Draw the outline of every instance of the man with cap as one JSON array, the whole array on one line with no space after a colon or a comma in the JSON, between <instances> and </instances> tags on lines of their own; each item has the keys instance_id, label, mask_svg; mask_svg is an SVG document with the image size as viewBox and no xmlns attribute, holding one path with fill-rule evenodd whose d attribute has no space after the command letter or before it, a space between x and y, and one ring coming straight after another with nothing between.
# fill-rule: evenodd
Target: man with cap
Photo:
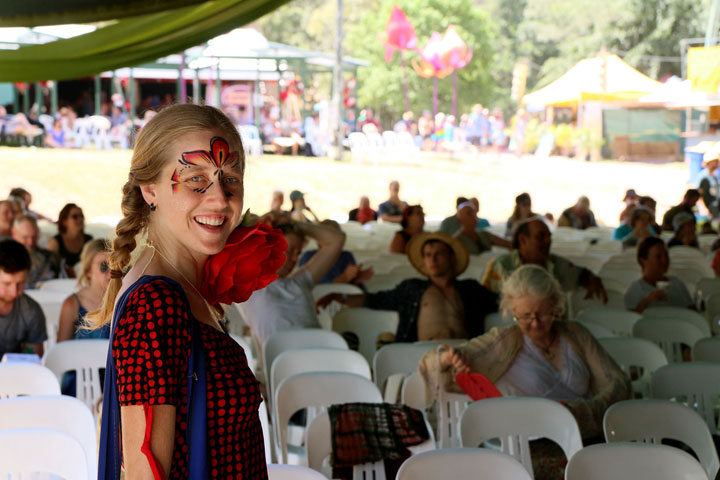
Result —
<instances>
[{"instance_id":1,"label":"man with cap","mask_svg":"<svg viewBox=\"0 0 720 480\"><path fill-rule=\"evenodd\" d=\"M702 165L705 169L700 172L698 179L698 189L702 203L705 208L707 216L713 218L717 218L720 208L717 201L720 194L720 185L717 176L717 171L720 164L720 142L716 142L711 149L704 154Z\"/></svg>"},{"instance_id":2,"label":"man with cap","mask_svg":"<svg viewBox=\"0 0 720 480\"><path fill-rule=\"evenodd\" d=\"M664 214L662 222L662 231L674 231L673 226L673 220L676 215L682 212L685 212L694 216L694 208L700 198L700 194L698 190L694 189L688 189L685 194L681 203L671 208Z\"/></svg>"},{"instance_id":3,"label":"man with cap","mask_svg":"<svg viewBox=\"0 0 720 480\"><path fill-rule=\"evenodd\" d=\"M558 226L567 227L584 230L588 228L597 226L597 224L593 213L590 209L590 200L585 196L581 196L578 200L575 205L563 211L558 221Z\"/></svg>"},{"instance_id":4,"label":"man with cap","mask_svg":"<svg viewBox=\"0 0 720 480\"><path fill-rule=\"evenodd\" d=\"M400 186L398 181L395 180L390 183L389 189L390 196L388 200L380 204L378 208L378 217L385 222L396 223L401 223L404 209L409 205L399 198L399 192Z\"/></svg>"},{"instance_id":5,"label":"man with cap","mask_svg":"<svg viewBox=\"0 0 720 480\"><path fill-rule=\"evenodd\" d=\"M589 270L575 265L568 260L550 253L552 239L550 231L542 217L535 216L518 223L512 236L513 250L509 253L493 259L488 265L481 284L495 293L500 293L504 280L522 265L529 264L538 265L548 270L558 281L564 291L572 291L580 287L587 289L586 299L594 296L607 303L607 295L601 280Z\"/></svg>"},{"instance_id":6,"label":"man with cap","mask_svg":"<svg viewBox=\"0 0 720 480\"><path fill-rule=\"evenodd\" d=\"M306 204L304 198L304 194L298 190L293 190L290 194L290 198L292 206L290 214L291 219L297 222L319 223L319 219L311 209ZM312 220L305 216L304 211L310 212L314 220Z\"/></svg>"},{"instance_id":7,"label":"man with cap","mask_svg":"<svg viewBox=\"0 0 720 480\"><path fill-rule=\"evenodd\" d=\"M497 296L473 280L457 280L458 276L466 269L469 262L468 254L460 242L446 234L439 233L423 233L413 238L408 246L407 254L411 263L425 278L406 279L390 290L360 295L329 294L317 300L316 307L324 307L334 300L350 307L364 307L373 309L397 311L400 319L396 335L396 342L454 338L471 338L483 332L484 316L497 310Z\"/></svg>"},{"instance_id":8,"label":"man with cap","mask_svg":"<svg viewBox=\"0 0 720 480\"><path fill-rule=\"evenodd\" d=\"M638 205L639 196L634 189L628 189L625 193L623 200L626 206L623 210L620 215L619 221L621 225L629 223L630 217L634 208Z\"/></svg>"},{"instance_id":9,"label":"man with cap","mask_svg":"<svg viewBox=\"0 0 720 480\"><path fill-rule=\"evenodd\" d=\"M441 223L441 229L460 241L466 249L470 255L478 255L491 249L493 245L499 246L507 248L511 248L511 243L508 241L489 232L483 231L478 231L477 227L478 223L477 214L477 210L472 202L466 201L458 205L455 217L458 227L455 231L449 232L443 230L443 226ZM448 228L448 223L444 228Z\"/></svg>"}]
</instances>

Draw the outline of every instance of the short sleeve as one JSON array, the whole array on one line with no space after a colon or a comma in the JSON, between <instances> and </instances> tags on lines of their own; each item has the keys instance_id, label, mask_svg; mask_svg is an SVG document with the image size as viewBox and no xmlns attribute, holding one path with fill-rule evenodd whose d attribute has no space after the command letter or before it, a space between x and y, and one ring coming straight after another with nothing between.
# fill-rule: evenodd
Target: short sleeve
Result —
<instances>
[{"instance_id":1,"label":"short sleeve","mask_svg":"<svg viewBox=\"0 0 720 480\"><path fill-rule=\"evenodd\" d=\"M129 296L125 310L119 319L117 329L113 338L113 357L117 370L117 379L120 405L169 405L180 406L182 401L182 388L187 376L187 368L190 352L190 313L188 304L182 292L177 288L162 280L155 280L141 286Z\"/></svg>"},{"instance_id":2,"label":"short sleeve","mask_svg":"<svg viewBox=\"0 0 720 480\"><path fill-rule=\"evenodd\" d=\"M635 309L642 298L644 298L642 295L641 288L637 281L631 284L627 290L624 296L624 300L626 309L631 310Z\"/></svg>"},{"instance_id":3,"label":"short sleeve","mask_svg":"<svg viewBox=\"0 0 720 480\"><path fill-rule=\"evenodd\" d=\"M42 343L48 339L46 328L46 319L41 307L36 301L26 296L27 304L27 315L23 317L27 319L27 329L24 341L27 343L36 344Z\"/></svg>"}]
</instances>

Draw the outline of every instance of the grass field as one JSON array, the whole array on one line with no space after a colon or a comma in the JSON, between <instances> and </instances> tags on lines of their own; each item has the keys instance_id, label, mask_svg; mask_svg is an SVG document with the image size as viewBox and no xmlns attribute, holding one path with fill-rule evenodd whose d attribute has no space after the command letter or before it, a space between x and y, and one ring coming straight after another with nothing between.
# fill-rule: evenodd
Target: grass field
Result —
<instances>
[{"instance_id":1,"label":"grass field","mask_svg":"<svg viewBox=\"0 0 720 480\"><path fill-rule=\"evenodd\" d=\"M623 206L621 199L627 187L657 198L659 216L671 205L678 203L687 185L687 171L684 163L649 164L606 161L590 163L559 157L541 160L529 155L520 159L510 155L486 154L458 160L436 156L423 156L413 164L397 164L390 158L358 161L336 162L329 159L283 156L248 157L245 184L245 204L258 214L268 209L272 191L280 188L287 194L295 188L307 193L307 202L320 218L340 216L356 206L361 195L369 195L373 207L385 200L389 181L396 179L401 182L401 197L411 203L422 203L428 218L440 218L452 214L456 195L477 196L481 203L480 215L494 222L503 222L511 212L515 196L525 190L532 195L534 209L539 212L552 212L556 217L582 194L589 196L598 221L603 224L614 225ZM5 197L11 187L22 186L34 193L33 209L55 217L63 204L73 201L83 208L88 219L101 216L120 216L120 191L127 177L131 151L107 151L0 147L0 163L3 174L0 178L0 197Z\"/></svg>"}]
</instances>

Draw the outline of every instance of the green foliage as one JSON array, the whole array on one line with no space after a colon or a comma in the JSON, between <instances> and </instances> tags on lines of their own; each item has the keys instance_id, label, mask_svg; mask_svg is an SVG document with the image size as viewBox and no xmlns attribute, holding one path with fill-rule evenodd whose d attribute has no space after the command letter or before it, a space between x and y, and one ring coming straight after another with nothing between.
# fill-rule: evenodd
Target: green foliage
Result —
<instances>
[{"instance_id":1,"label":"green foliage","mask_svg":"<svg viewBox=\"0 0 720 480\"><path fill-rule=\"evenodd\" d=\"M471 0L377 0L373 15L365 15L359 24L350 27L346 41L347 48L354 56L370 61L372 66L359 70L358 105L372 107L385 120L398 120L404 109L404 103L402 82L403 72L399 51L394 53L391 63L385 63L383 42L385 35L385 27L393 5L397 4L403 9L414 26L418 37L419 48L423 48L433 32L443 33L448 25L455 25L459 35L473 51L473 57L469 65L458 71L458 113L468 111L474 103L492 103L495 97L494 83L490 73L492 69L492 52L493 36L488 16L477 8L473 8ZM411 109L415 112L432 109L433 80L419 77L411 67L411 59L419 59L419 53L406 51L401 54L406 60ZM439 111L450 112L452 107L452 76L439 80Z\"/></svg>"}]
</instances>

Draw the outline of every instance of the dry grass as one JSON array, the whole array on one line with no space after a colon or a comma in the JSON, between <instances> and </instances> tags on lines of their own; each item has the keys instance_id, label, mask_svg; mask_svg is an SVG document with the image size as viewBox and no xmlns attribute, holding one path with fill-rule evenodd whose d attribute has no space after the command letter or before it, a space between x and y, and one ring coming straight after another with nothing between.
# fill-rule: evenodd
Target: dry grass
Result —
<instances>
[{"instance_id":1,"label":"dry grass","mask_svg":"<svg viewBox=\"0 0 720 480\"><path fill-rule=\"evenodd\" d=\"M614 226L623 205L621 201L626 188L635 188L640 194L648 194L658 199L660 215L668 206L678 203L686 187L687 173L684 163L656 164L610 162L588 163L563 158L539 159L529 156L517 160L513 155L476 155L463 161L433 156L422 156L414 166L391 163L392 158L381 158L374 162L335 162L329 159L282 156L251 157L248 161L245 204L258 214L268 209L272 191L279 188L287 193L295 188L307 193L307 202L321 218L342 215L356 206L360 195L367 194L374 206L386 198L388 181L397 179L402 183L401 197L411 203L422 203L429 218L441 218L452 213L456 195L477 196L481 203L481 215L495 222L503 222L511 212L515 195L525 190L532 195L535 211L558 214L580 195L588 194L599 222ZM88 218L107 215L120 216L120 191L126 179L131 152L1 147L0 164L4 173L0 178L0 197L4 197L11 187L23 186L34 194L33 208L54 217L64 203L74 202L82 206Z\"/></svg>"}]
</instances>

